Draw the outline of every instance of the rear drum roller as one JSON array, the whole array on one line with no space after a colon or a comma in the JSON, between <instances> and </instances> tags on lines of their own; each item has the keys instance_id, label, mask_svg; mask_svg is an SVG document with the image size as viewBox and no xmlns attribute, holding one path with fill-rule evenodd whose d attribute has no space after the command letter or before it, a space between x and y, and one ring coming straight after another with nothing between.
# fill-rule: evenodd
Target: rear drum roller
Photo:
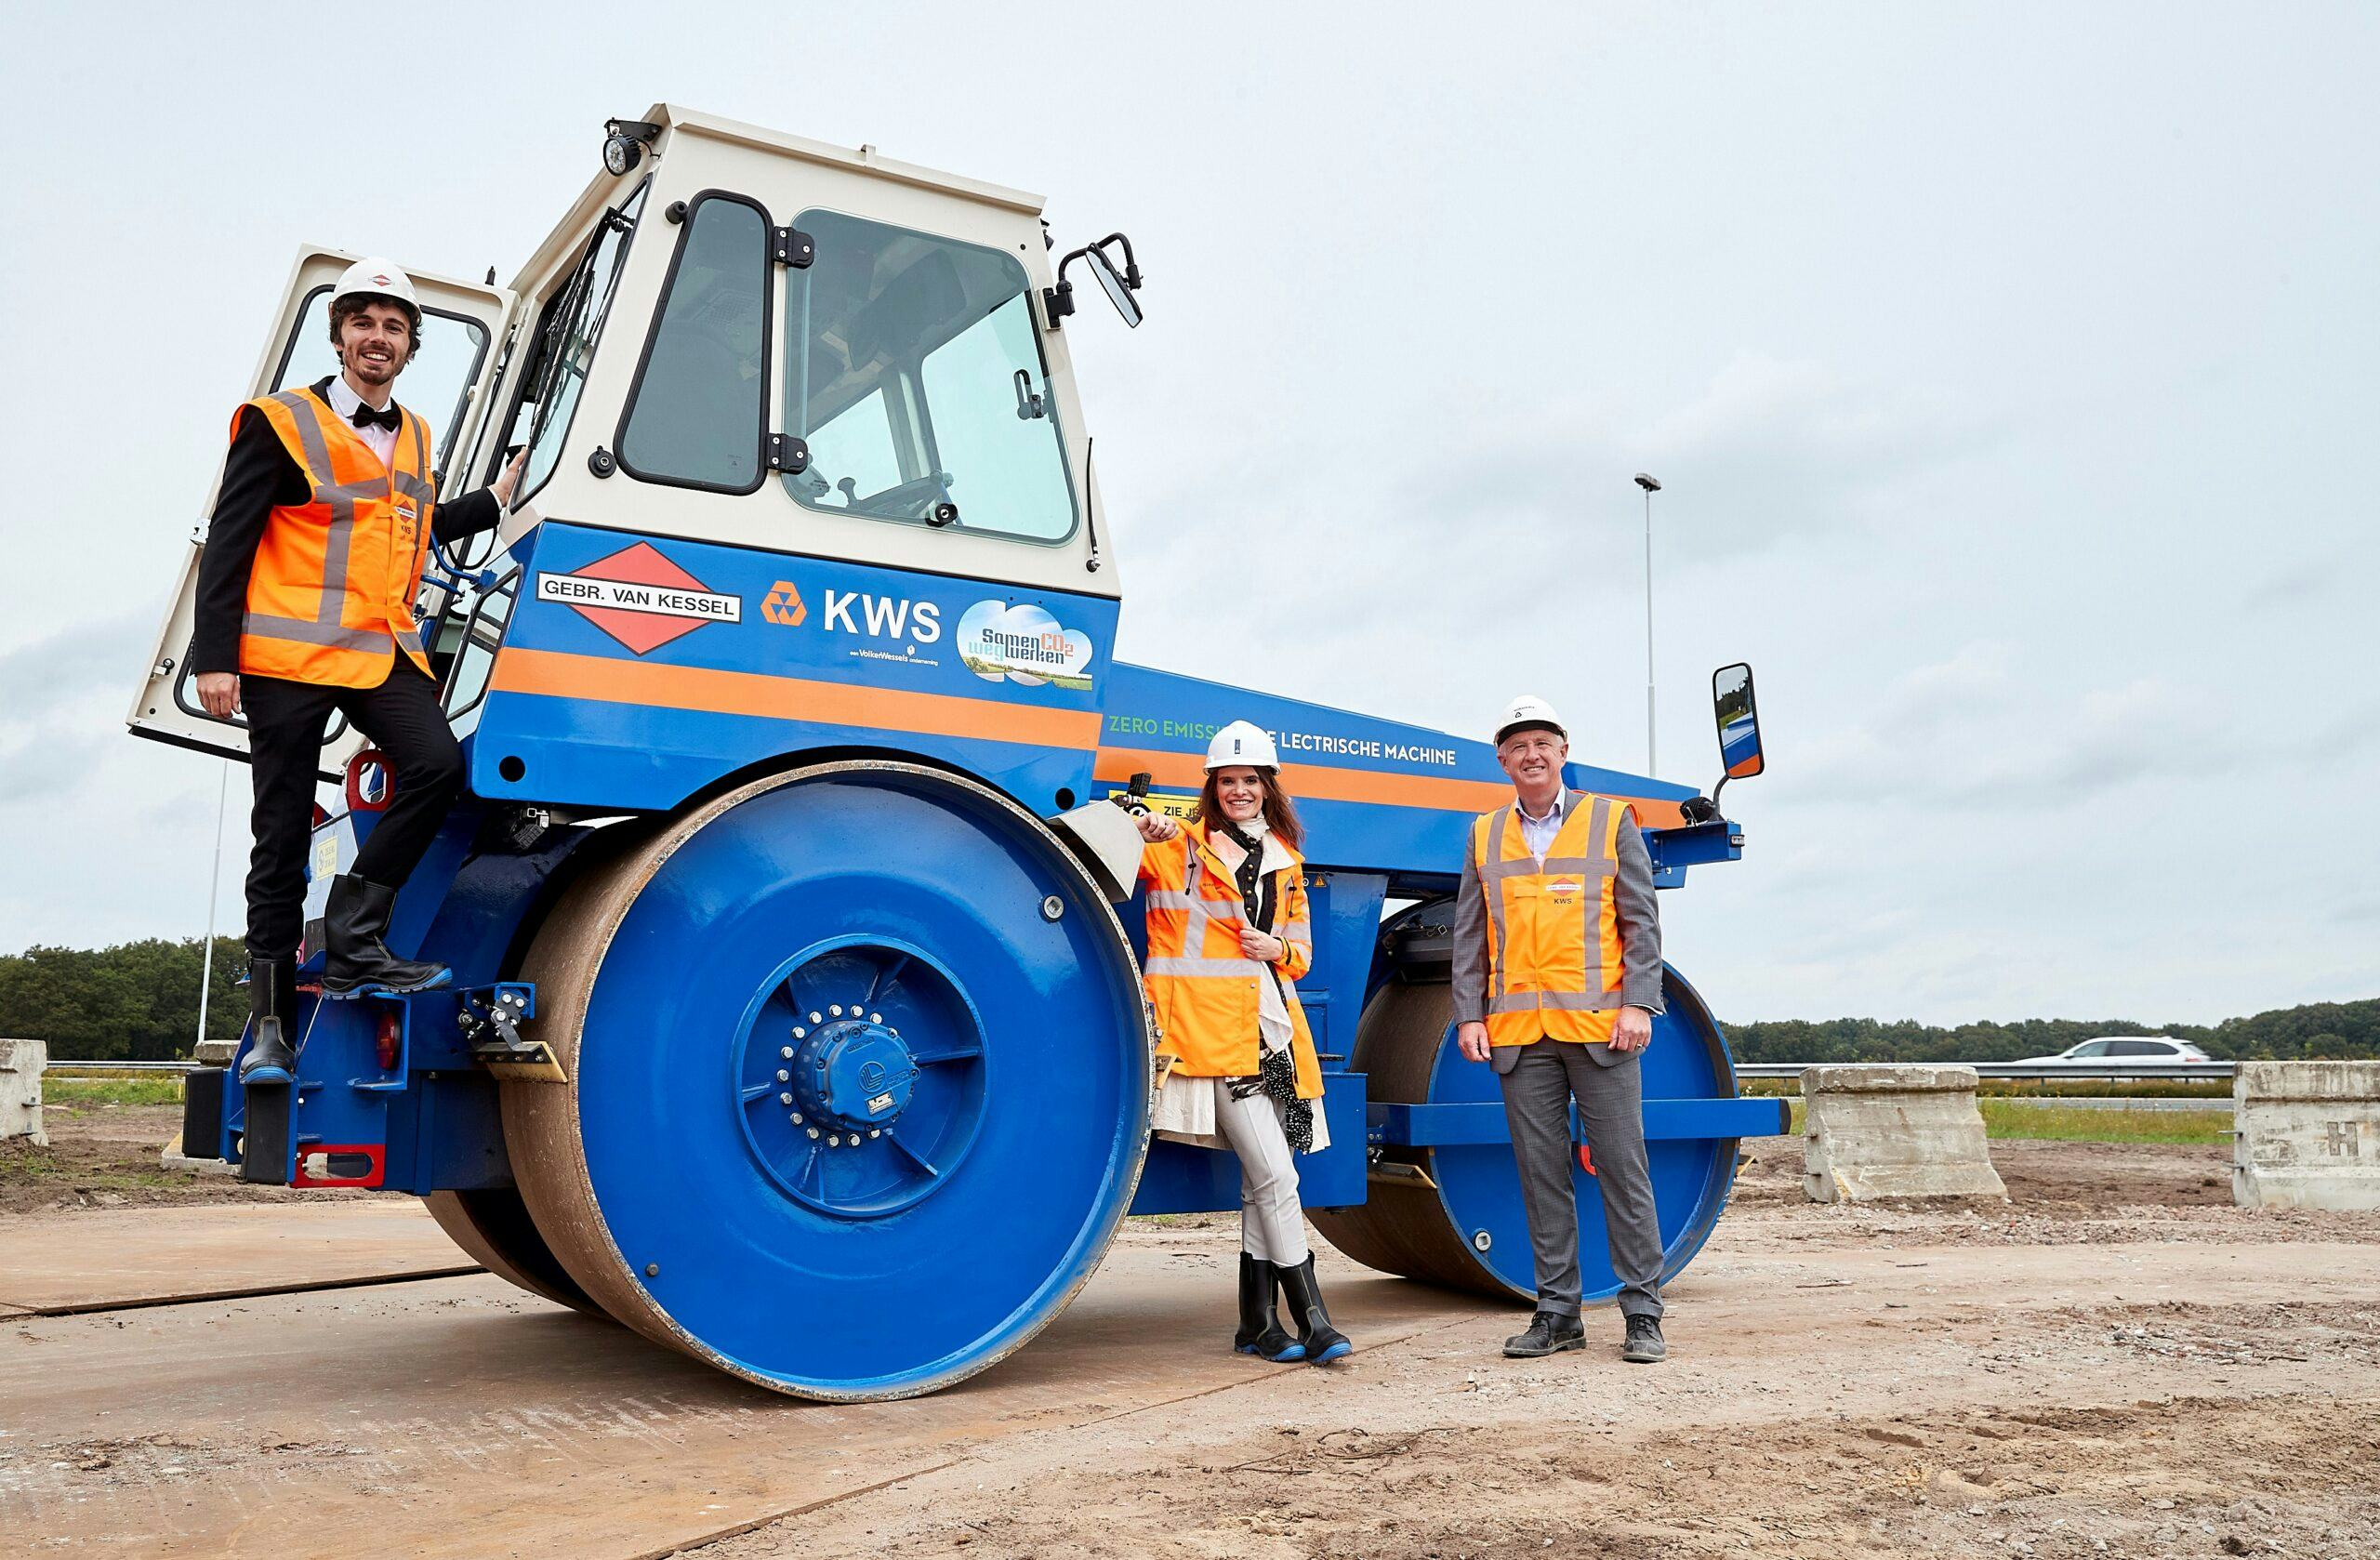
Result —
<instances>
[{"instance_id":1,"label":"rear drum roller","mask_svg":"<svg viewBox=\"0 0 2380 1560\"><path fill-rule=\"evenodd\" d=\"M752 783L706 803L581 878L536 935L522 974L538 986L537 1036L553 1045L569 1081L502 1084L506 1136L516 1180L536 1230L572 1280L603 1310L648 1337L776 1391L839 1401L905 1397L949 1385L1019 1348L1062 1310L1104 1254L1130 1203L1145 1157L1152 1038L1129 944L1112 909L1073 856L1035 818L985 786L942 772L890 761L822 763Z\"/></svg>"},{"instance_id":2,"label":"rear drum roller","mask_svg":"<svg viewBox=\"0 0 2380 1560\"><path fill-rule=\"evenodd\" d=\"M517 1191L507 1186L462 1191L438 1191L423 1198L432 1218L468 1256L516 1287L560 1304L608 1320L606 1314L572 1279L539 1236Z\"/></svg>"},{"instance_id":3,"label":"rear drum roller","mask_svg":"<svg viewBox=\"0 0 2380 1560\"><path fill-rule=\"evenodd\" d=\"M1336 1248L1369 1266L1412 1278L1501 1296L1534 1299L1535 1270L1513 1148L1500 1143L1386 1148L1384 1158L1418 1169L1426 1179L1375 1170L1365 1205L1310 1214ZM1493 1067L1462 1059L1453 1038L1450 985L1393 981L1382 987L1365 1009L1349 1069L1366 1074L1371 1104L1501 1104ZM1706 1239L1732 1188L1738 1139L1649 1140L1647 1149L1664 1253L1663 1282L1684 1268ZM1664 971L1665 1013L1655 1019L1653 1042L1641 1063L1646 1100L1726 1098L1735 1094L1734 1076L1723 1038L1699 997L1674 971ZM1572 1164L1584 1299L1591 1303L1617 1295L1599 1191L1573 1148Z\"/></svg>"}]
</instances>

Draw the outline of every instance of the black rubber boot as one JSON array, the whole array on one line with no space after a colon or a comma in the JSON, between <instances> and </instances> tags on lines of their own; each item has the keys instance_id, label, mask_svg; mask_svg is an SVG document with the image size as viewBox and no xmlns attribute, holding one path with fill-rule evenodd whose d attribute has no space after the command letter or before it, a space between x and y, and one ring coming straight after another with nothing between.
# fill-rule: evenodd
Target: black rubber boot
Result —
<instances>
[{"instance_id":1,"label":"black rubber boot","mask_svg":"<svg viewBox=\"0 0 2380 1560\"><path fill-rule=\"evenodd\" d=\"M295 1003L295 964L293 959L251 959L249 985L250 1004L249 1028L250 1048L238 1069L243 1088L287 1086L295 1079L296 1053L288 1034Z\"/></svg>"},{"instance_id":2,"label":"black rubber boot","mask_svg":"<svg viewBox=\"0 0 2380 1560\"><path fill-rule=\"evenodd\" d=\"M1297 1267L1276 1267L1307 1363L1323 1366L1351 1355L1353 1342L1332 1326L1327 1312L1316 1276L1314 1257L1310 1251L1308 1258Z\"/></svg>"},{"instance_id":3,"label":"black rubber boot","mask_svg":"<svg viewBox=\"0 0 2380 1560\"><path fill-rule=\"evenodd\" d=\"M1276 1312L1275 1297L1278 1283L1276 1266L1243 1250L1240 1257L1238 1294L1240 1323L1233 1342L1237 1353L1253 1355L1276 1364L1303 1360L1305 1349L1281 1328Z\"/></svg>"},{"instance_id":4,"label":"black rubber boot","mask_svg":"<svg viewBox=\"0 0 2380 1560\"><path fill-rule=\"evenodd\" d=\"M325 961L322 985L325 997L347 998L371 994L401 995L446 985L452 972L443 964L400 959L383 942L393 907L394 890L350 874L334 878L324 908Z\"/></svg>"}]
</instances>

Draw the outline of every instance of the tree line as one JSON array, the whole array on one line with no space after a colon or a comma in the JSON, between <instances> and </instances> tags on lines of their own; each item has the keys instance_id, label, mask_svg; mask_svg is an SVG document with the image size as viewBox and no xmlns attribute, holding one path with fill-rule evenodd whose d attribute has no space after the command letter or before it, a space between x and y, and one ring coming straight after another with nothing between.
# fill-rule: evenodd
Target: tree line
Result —
<instances>
[{"instance_id":1,"label":"tree line","mask_svg":"<svg viewBox=\"0 0 2380 1560\"><path fill-rule=\"evenodd\" d=\"M2154 1027L2129 1021L2030 1020L2009 1024L1977 1023L1950 1027L1862 1018L1750 1023L1725 1026L1737 1060L1759 1063L1813 1063L2004 1061L2058 1052L2084 1039L2104 1036L2161 1034L2196 1043L2216 1059L2289 1060L2380 1058L2380 998L2351 1002L2307 1004L2203 1025L2170 1024ZM89 1060L175 1060L190 1056L199 1009L203 939L140 941L93 950L39 946L0 959L0 1037L46 1040L54 1058ZM238 938L218 937L207 1029L209 1038L235 1039L245 1020L245 956Z\"/></svg>"},{"instance_id":2,"label":"tree line","mask_svg":"<svg viewBox=\"0 0 2380 1560\"><path fill-rule=\"evenodd\" d=\"M2151 1026L2130 1021L2029 1020L2007 1024L1982 1022L1949 1027L1861 1018L1723 1025L1737 1061L1755 1063L2001 1062L2057 1053L2086 1039L2109 1036L2163 1036L2196 1044L2216 1060L2338 1060L2380 1058L2380 998L2349 1002L2307 1004L2202 1025L2176 1023Z\"/></svg>"},{"instance_id":3,"label":"tree line","mask_svg":"<svg viewBox=\"0 0 2380 1560\"><path fill-rule=\"evenodd\" d=\"M185 1059L192 1053L199 1014L205 939L148 940L92 950L36 945L19 955L0 957L0 1037L45 1040L52 1059L157 1061ZM236 937L217 937L207 1012L208 1038L233 1039L243 1031L247 1009L247 991L237 984L247 968L242 942Z\"/></svg>"}]
</instances>

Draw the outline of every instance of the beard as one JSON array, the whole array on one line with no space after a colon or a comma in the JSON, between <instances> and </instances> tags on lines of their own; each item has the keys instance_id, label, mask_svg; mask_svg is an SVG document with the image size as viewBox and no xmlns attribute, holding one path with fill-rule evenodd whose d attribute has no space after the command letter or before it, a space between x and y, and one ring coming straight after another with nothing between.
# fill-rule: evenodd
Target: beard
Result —
<instances>
[{"instance_id":1,"label":"beard","mask_svg":"<svg viewBox=\"0 0 2380 1560\"><path fill-rule=\"evenodd\" d=\"M393 356L383 359L367 358L359 352L350 352L343 357L343 366L361 382L371 384L386 383L393 380L404 365L403 360Z\"/></svg>"}]
</instances>

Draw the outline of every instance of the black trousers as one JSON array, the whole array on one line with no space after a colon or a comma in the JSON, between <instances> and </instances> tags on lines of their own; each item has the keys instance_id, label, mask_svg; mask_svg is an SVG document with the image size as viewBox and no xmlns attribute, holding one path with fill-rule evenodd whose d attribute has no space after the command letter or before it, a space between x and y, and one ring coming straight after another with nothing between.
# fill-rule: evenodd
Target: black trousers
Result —
<instances>
[{"instance_id":1,"label":"black trousers","mask_svg":"<svg viewBox=\"0 0 2380 1560\"><path fill-rule=\"evenodd\" d=\"M252 866L247 878L247 949L250 958L284 958L296 953L303 930L305 875L320 752L330 716L340 711L388 758L394 770L392 799L362 847L351 873L377 884L400 888L418 864L461 790L465 773L459 748L439 706L436 684L401 654L385 681L375 689L336 687L250 675L241 677L242 700L248 725L254 790Z\"/></svg>"}]
</instances>

